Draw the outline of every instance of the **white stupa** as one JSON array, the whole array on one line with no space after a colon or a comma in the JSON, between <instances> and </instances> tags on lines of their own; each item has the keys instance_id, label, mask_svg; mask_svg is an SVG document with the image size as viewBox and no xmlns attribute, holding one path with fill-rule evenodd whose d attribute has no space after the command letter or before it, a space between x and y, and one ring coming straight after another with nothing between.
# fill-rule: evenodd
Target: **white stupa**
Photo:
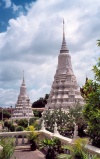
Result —
<instances>
[{"instance_id":1,"label":"white stupa","mask_svg":"<svg viewBox=\"0 0 100 159\"><path fill-rule=\"evenodd\" d=\"M75 102L81 102L79 103L83 104L83 99L80 93L80 90L76 80L76 78L73 72L71 61L71 57L68 50L65 38L64 25L64 20L63 22L63 36L62 45L60 51L60 53L58 57L58 64L55 76L54 77L54 81L52 85L51 90L48 101L45 107L46 109L50 108L51 109L62 107L62 108L67 109L73 106L74 106Z\"/></svg>"},{"instance_id":2,"label":"white stupa","mask_svg":"<svg viewBox=\"0 0 100 159\"><path fill-rule=\"evenodd\" d=\"M29 118L33 117L33 113L31 105L32 107L32 104L30 102L29 96L27 95L25 82L24 77L24 70L23 73L23 79L22 84L20 88L20 93L18 97L17 103L15 105L15 109L13 113L13 116L11 117L18 119L16 118L21 118L19 119L24 118Z\"/></svg>"}]
</instances>

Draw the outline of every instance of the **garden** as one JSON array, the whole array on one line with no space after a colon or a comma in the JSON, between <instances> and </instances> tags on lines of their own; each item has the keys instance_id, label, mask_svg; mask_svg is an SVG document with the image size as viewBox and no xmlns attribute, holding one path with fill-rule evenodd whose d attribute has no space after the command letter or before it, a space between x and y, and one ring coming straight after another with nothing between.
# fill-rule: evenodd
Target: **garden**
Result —
<instances>
[{"instance_id":1,"label":"garden","mask_svg":"<svg viewBox=\"0 0 100 159\"><path fill-rule=\"evenodd\" d=\"M61 159L59 158L66 159L100 159L100 154L98 155L93 154L89 158L89 153L87 147L86 149L86 145L96 146L94 147L99 148L100 148L100 57L97 63L97 65L93 66L93 70L95 78L95 80L93 80L86 78L86 81L83 87L80 89L82 97L84 98L84 106L80 105L81 104L77 101L70 109L66 111L62 108L56 108L53 110L49 109L44 111L41 118L41 115L37 112L35 112L36 115L37 116L29 120L29 127L27 119L22 119L13 121L7 120L4 121L3 126L5 131L12 132L23 131L27 131L26 139L27 138L28 139L28 143L30 146L30 150L34 151L38 149L44 153L46 159ZM9 159L12 154L13 154L15 146L14 144L15 138L14 139L7 137L9 138L2 138L1 136L0 144L3 148L3 150L0 154L0 159ZM57 135L60 136L67 138L73 141L73 138L75 138L74 142L69 143L65 144L61 141ZM49 137L41 137L41 133L43 135L41 131L42 126L44 126L44 132L48 132L49 133ZM50 136L50 132L52 135L55 129L55 125L56 127L56 132L58 132L59 133L54 136ZM75 132L77 132L76 139L75 136Z\"/></svg>"}]
</instances>

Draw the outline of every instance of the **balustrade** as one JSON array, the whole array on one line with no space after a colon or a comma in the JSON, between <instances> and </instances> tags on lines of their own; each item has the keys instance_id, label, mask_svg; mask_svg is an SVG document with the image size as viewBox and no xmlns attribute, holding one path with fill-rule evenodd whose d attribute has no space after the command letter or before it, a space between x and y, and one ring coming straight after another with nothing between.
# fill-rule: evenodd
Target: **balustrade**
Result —
<instances>
[{"instance_id":1,"label":"balustrade","mask_svg":"<svg viewBox=\"0 0 100 159\"><path fill-rule=\"evenodd\" d=\"M63 136L58 133L52 133L46 130L45 129L44 123L43 121L42 130L38 131L39 133L40 139L46 138L50 139L54 137L60 138L58 139L60 140L62 144L69 145L75 144L73 143L73 139L68 138ZM28 142L24 140L26 140L26 137L29 132L30 131L20 131L18 132L4 132L0 133L0 138L9 137L14 137L15 139L15 143L16 147L17 145L21 145L28 144ZM100 156L100 149L90 145L86 145L86 149L88 150L89 155L89 159L92 159L94 154L95 156L96 154ZM70 151L68 150L65 151L67 152L65 153L70 154ZM0 151L3 149L0 145ZM57 126L56 123L55 126ZM54 128L57 129L57 128L58 127Z\"/></svg>"}]
</instances>

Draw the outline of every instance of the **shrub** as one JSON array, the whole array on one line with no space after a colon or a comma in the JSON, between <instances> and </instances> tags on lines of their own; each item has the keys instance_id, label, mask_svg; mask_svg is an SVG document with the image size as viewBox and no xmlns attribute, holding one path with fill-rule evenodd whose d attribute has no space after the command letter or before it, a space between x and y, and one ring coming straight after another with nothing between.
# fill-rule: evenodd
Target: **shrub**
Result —
<instances>
[{"instance_id":1,"label":"shrub","mask_svg":"<svg viewBox=\"0 0 100 159\"><path fill-rule=\"evenodd\" d=\"M23 131L25 129L21 126L18 126L16 129L16 131Z\"/></svg>"},{"instance_id":2,"label":"shrub","mask_svg":"<svg viewBox=\"0 0 100 159\"><path fill-rule=\"evenodd\" d=\"M5 121L4 123L4 127L8 127L8 121Z\"/></svg>"},{"instance_id":3,"label":"shrub","mask_svg":"<svg viewBox=\"0 0 100 159\"><path fill-rule=\"evenodd\" d=\"M13 123L9 121L5 121L4 123L4 127L7 127L8 128L8 132L9 131L12 124Z\"/></svg>"},{"instance_id":4,"label":"shrub","mask_svg":"<svg viewBox=\"0 0 100 159\"><path fill-rule=\"evenodd\" d=\"M15 126L12 124L10 127L10 131L13 132L15 131Z\"/></svg>"},{"instance_id":5,"label":"shrub","mask_svg":"<svg viewBox=\"0 0 100 159\"><path fill-rule=\"evenodd\" d=\"M18 125L24 127L25 129L28 125L28 120L26 119L21 119L18 121Z\"/></svg>"},{"instance_id":6,"label":"shrub","mask_svg":"<svg viewBox=\"0 0 100 159\"><path fill-rule=\"evenodd\" d=\"M14 139L12 138L4 138L0 140L0 144L3 148L3 150L4 151L0 152L0 159L11 159L9 158L13 155L14 151L15 148L13 142L14 144Z\"/></svg>"},{"instance_id":7,"label":"shrub","mask_svg":"<svg viewBox=\"0 0 100 159\"><path fill-rule=\"evenodd\" d=\"M41 118L42 116L42 115L41 111L37 110L33 110L34 116L37 117Z\"/></svg>"},{"instance_id":8,"label":"shrub","mask_svg":"<svg viewBox=\"0 0 100 159\"><path fill-rule=\"evenodd\" d=\"M35 124L33 123L39 118L37 117L33 117L35 118L30 118L29 123L31 125Z\"/></svg>"}]
</instances>

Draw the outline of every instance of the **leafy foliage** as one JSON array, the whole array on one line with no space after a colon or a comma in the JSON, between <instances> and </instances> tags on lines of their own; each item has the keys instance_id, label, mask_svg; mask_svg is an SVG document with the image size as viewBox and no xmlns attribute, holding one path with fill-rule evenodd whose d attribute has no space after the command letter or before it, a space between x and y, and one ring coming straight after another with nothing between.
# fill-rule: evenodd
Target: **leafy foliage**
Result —
<instances>
[{"instance_id":1,"label":"leafy foliage","mask_svg":"<svg viewBox=\"0 0 100 159\"><path fill-rule=\"evenodd\" d=\"M12 123L11 121L6 120L4 123L4 127L7 127L8 129L8 131L15 131L15 127Z\"/></svg>"},{"instance_id":2,"label":"leafy foliage","mask_svg":"<svg viewBox=\"0 0 100 159\"><path fill-rule=\"evenodd\" d=\"M33 110L33 113L35 117L41 118L42 116L41 111L37 110Z\"/></svg>"},{"instance_id":3,"label":"leafy foliage","mask_svg":"<svg viewBox=\"0 0 100 159\"><path fill-rule=\"evenodd\" d=\"M51 148L52 147L53 149L56 144L55 140L53 139L49 139L45 138L45 139L41 141L39 145L40 145L40 149L45 148L43 147Z\"/></svg>"},{"instance_id":4,"label":"leafy foliage","mask_svg":"<svg viewBox=\"0 0 100 159\"><path fill-rule=\"evenodd\" d=\"M19 120L18 120L17 124L20 126L24 127L25 129L28 125L28 120L26 119L21 119Z\"/></svg>"},{"instance_id":5,"label":"leafy foliage","mask_svg":"<svg viewBox=\"0 0 100 159\"><path fill-rule=\"evenodd\" d=\"M58 138L54 137L56 138L48 139L47 138L42 140L41 140L39 144L40 148L41 149L46 148L47 149L46 158L47 159L56 159L57 154L60 153L61 153L62 149L61 148L61 142Z\"/></svg>"},{"instance_id":6,"label":"leafy foliage","mask_svg":"<svg viewBox=\"0 0 100 159\"><path fill-rule=\"evenodd\" d=\"M8 119L12 116L11 115L7 110L3 110L3 117L4 119ZM0 120L2 120L2 108L0 111Z\"/></svg>"},{"instance_id":7,"label":"leafy foliage","mask_svg":"<svg viewBox=\"0 0 100 159\"><path fill-rule=\"evenodd\" d=\"M93 66L94 76L95 74L95 80L93 80L87 79L85 85L83 87L81 93L82 91L82 96L83 96L86 102L86 104L85 104L83 112L84 116L88 123L88 132L90 137L92 141L92 144L95 146L100 147L100 57L97 64L98 65Z\"/></svg>"},{"instance_id":8,"label":"leafy foliage","mask_svg":"<svg viewBox=\"0 0 100 159\"><path fill-rule=\"evenodd\" d=\"M35 127L34 126L30 126L25 129L28 131L30 131L27 136L28 139L31 143L37 140L39 135L39 134L36 130L35 132Z\"/></svg>"},{"instance_id":9,"label":"leafy foliage","mask_svg":"<svg viewBox=\"0 0 100 159\"><path fill-rule=\"evenodd\" d=\"M97 45L100 46L100 40L97 40Z\"/></svg>"},{"instance_id":10,"label":"leafy foliage","mask_svg":"<svg viewBox=\"0 0 100 159\"><path fill-rule=\"evenodd\" d=\"M70 152L71 155L71 158L78 159L89 159L89 155L87 149L86 150L85 146L87 143L87 139L84 139L80 138L76 140L75 140L74 144L72 146L66 145L62 146L63 148L63 149L67 150L65 149L70 150L71 154ZM93 156L92 159L98 159L98 157L97 156Z\"/></svg>"},{"instance_id":11,"label":"leafy foliage","mask_svg":"<svg viewBox=\"0 0 100 159\"><path fill-rule=\"evenodd\" d=\"M10 131L13 132L15 131L15 125L12 124L10 127Z\"/></svg>"},{"instance_id":12,"label":"leafy foliage","mask_svg":"<svg viewBox=\"0 0 100 159\"><path fill-rule=\"evenodd\" d=\"M19 127L16 127L16 131L23 131L24 129L25 128L21 126L17 126Z\"/></svg>"},{"instance_id":13,"label":"leafy foliage","mask_svg":"<svg viewBox=\"0 0 100 159\"><path fill-rule=\"evenodd\" d=\"M85 123L82 113L82 107L79 103L75 103L75 106L74 104L72 109L71 107L69 110L69 112L65 112L62 108L56 108L53 110L49 110L51 109L46 110L44 114L43 113L43 118L45 122L45 125L46 129L52 132L53 132L54 128L55 121L57 123L58 131L59 131L61 135L65 136L70 137L72 138L74 130L74 123L78 124L79 128L83 130L84 129L83 125L85 125Z\"/></svg>"},{"instance_id":14,"label":"leafy foliage","mask_svg":"<svg viewBox=\"0 0 100 159\"><path fill-rule=\"evenodd\" d=\"M29 123L31 125L33 125L36 121L38 118L39 117L32 117L34 118L30 118Z\"/></svg>"},{"instance_id":15,"label":"leafy foliage","mask_svg":"<svg viewBox=\"0 0 100 159\"><path fill-rule=\"evenodd\" d=\"M33 108L41 108L45 107L46 103L47 105L47 100L49 96L47 93L43 99L42 96L39 100L35 101L32 105Z\"/></svg>"},{"instance_id":16,"label":"leafy foliage","mask_svg":"<svg viewBox=\"0 0 100 159\"><path fill-rule=\"evenodd\" d=\"M3 148L3 150L4 151L0 152L0 159L10 159L10 158L14 152L14 148L15 149L13 142L14 144L14 139L12 138L4 138L0 140L0 144Z\"/></svg>"}]
</instances>

